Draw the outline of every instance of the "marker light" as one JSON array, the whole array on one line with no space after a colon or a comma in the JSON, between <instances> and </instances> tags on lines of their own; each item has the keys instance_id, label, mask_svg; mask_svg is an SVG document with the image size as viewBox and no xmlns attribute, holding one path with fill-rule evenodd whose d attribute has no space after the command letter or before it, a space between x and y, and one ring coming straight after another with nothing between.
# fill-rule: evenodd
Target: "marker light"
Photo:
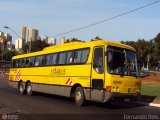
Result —
<instances>
[{"instance_id":1,"label":"marker light","mask_svg":"<svg viewBox=\"0 0 160 120\"><path fill-rule=\"evenodd\" d=\"M111 86L106 86L106 92L111 92Z\"/></svg>"}]
</instances>

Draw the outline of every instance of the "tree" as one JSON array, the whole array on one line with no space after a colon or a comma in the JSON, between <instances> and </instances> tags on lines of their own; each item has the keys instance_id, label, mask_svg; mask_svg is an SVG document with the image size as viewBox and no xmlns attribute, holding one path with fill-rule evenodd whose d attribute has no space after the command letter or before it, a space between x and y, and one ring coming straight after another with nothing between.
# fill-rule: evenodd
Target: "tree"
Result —
<instances>
[{"instance_id":1,"label":"tree","mask_svg":"<svg viewBox=\"0 0 160 120\"><path fill-rule=\"evenodd\" d=\"M7 61L11 61L12 57L19 54L16 50L9 50L7 49L2 52L4 53L1 53L0 58L2 61L2 54L3 56L3 60Z\"/></svg>"},{"instance_id":2,"label":"tree","mask_svg":"<svg viewBox=\"0 0 160 120\"><path fill-rule=\"evenodd\" d=\"M152 69L159 66L160 68L160 33L158 33L158 35L154 38L148 41L143 39L137 39L139 40L135 42L133 41L125 41L127 42L121 41L121 43L129 45L135 48L137 52L138 60L142 62L142 63L148 60L148 56L149 56L149 60L150 66Z\"/></svg>"},{"instance_id":3,"label":"tree","mask_svg":"<svg viewBox=\"0 0 160 120\"><path fill-rule=\"evenodd\" d=\"M153 58L153 64L152 62L153 66L158 67L160 62L160 33L158 33L158 34L155 38L154 37L152 41L153 45L153 50L152 54Z\"/></svg>"},{"instance_id":4,"label":"tree","mask_svg":"<svg viewBox=\"0 0 160 120\"><path fill-rule=\"evenodd\" d=\"M32 41L25 44L22 50L25 52L23 53L27 53L29 50L29 46L31 46L31 48L30 52L34 52L43 50L44 48L49 46L49 44L48 44L44 41L38 40L34 40L36 41Z\"/></svg>"},{"instance_id":5,"label":"tree","mask_svg":"<svg viewBox=\"0 0 160 120\"><path fill-rule=\"evenodd\" d=\"M96 36L95 39L98 40L103 40L98 36Z\"/></svg>"}]
</instances>

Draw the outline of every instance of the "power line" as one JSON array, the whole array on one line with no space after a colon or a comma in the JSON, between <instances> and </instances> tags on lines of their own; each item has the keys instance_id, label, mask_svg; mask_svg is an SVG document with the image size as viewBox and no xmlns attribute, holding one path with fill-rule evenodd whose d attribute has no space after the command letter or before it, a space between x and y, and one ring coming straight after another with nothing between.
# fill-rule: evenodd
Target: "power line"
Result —
<instances>
[{"instance_id":1,"label":"power line","mask_svg":"<svg viewBox=\"0 0 160 120\"><path fill-rule=\"evenodd\" d=\"M156 0L158 1L155 1L151 3L145 5L137 8L123 13L110 18L102 20L98 22L96 22L92 24L88 25L75 29L71 30L67 32L64 32L53 36L51 37L55 37L70 33L81 30L82 29L83 29L94 26L101 23L106 22L111 20L125 15L139 10L152 5L157 3L160 2L160 0Z\"/></svg>"}]
</instances>

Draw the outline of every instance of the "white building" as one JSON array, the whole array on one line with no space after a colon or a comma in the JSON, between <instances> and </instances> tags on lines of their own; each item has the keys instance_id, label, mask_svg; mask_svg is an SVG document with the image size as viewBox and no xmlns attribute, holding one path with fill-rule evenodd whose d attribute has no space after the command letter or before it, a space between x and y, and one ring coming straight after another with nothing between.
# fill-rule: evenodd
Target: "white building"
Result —
<instances>
[{"instance_id":1,"label":"white building","mask_svg":"<svg viewBox=\"0 0 160 120\"><path fill-rule=\"evenodd\" d=\"M19 38L20 39L15 40L15 49L18 50L22 49L23 45L23 40Z\"/></svg>"},{"instance_id":2,"label":"white building","mask_svg":"<svg viewBox=\"0 0 160 120\"><path fill-rule=\"evenodd\" d=\"M0 32L0 50L4 51L2 50L7 49L11 50L12 48L12 36L9 34L5 34L4 32Z\"/></svg>"},{"instance_id":3,"label":"white building","mask_svg":"<svg viewBox=\"0 0 160 120\"><path fill-rule=\"evenodd\" d=\"M29 28L28 31L28 41L33 41L37 40L39 35L39 31L37 29Z\"/></svg>"},{"instance_id":4,"label":"white building","mask_svg":"<svg viewBox=\"0 0 160 120\"><path fill-rule=\"evenodd\" d=\"M61 44L64 44L65 43L67 39L64 37L62 37L60 38Z\"/></svg>"},{"instance_id":5,"label":"white building","mask_svg":"<svg viewBox=\"0 0 160 120\"><path fill-rule=\"evenodd\" d=\"M22 44L23 46L26 42L26 36L27 28L24 26L22 26L21 31L21 35L20 35L22 40Z\"/></svg>"},{"instance_id":6,"label":"white building","mask_svg":"<svg viewBox=\"0 0 160 120\"><path fill-rule=\"evenodd\" d=\"M56 38L48 38L48 44L52 45L56 45Z\"/></svg>"}]
</instances>

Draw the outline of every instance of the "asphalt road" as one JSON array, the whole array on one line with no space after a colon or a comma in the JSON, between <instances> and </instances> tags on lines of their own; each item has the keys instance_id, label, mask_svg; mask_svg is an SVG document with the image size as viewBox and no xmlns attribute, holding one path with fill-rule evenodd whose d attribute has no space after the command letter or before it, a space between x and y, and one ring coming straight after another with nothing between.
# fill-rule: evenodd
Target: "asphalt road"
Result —
<instances>
[{"instance_id":1,"label":"asphalt road","mask_svg":"<svg viewBox=\"0 0 160 120\"><path fill-rule=\"evenodd\" d=\"M0 115L4 114L11 115L7 118L10 119L27 119L25 120L34 119L40 120L43 119L49 119L53 120L62 119L68 120L66 119L81 120L81 119L86 120L90 119L92 120L96 119L100 120L109 119L129 119L137 117L139 117L143 119L145 118L149 119L156 120L160 119L160 108L156 107L144 106L134 102L112 103L111 105L107 105L99 103L91 102L90 101L88 105L81 107L77 107L72 99L58 96L45 94L41 93L36 93L34 96L20 95L17 90L9 86L7 81L5 80L0 80ZM2 119L1 115L0 119ZM4 115L3 118L4 120Z\"/></svg>"}]
</instances>

